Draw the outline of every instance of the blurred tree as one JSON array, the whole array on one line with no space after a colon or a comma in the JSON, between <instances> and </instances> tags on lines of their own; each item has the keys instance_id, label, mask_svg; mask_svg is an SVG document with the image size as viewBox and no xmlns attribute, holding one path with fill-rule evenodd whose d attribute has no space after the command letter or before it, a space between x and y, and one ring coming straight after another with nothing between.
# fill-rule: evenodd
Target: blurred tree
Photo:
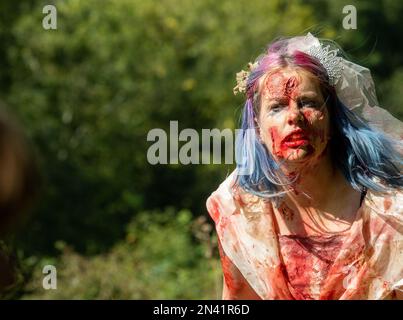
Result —
<instances>
[{"instance_id":1,"label":"blurred tree","mask_svg":"<svg viewBox=\"0 0 403 320\"><path fill-rule=\"evenodd\" d=\"M192 245L179 228L175 233L176 220L167 230L159 219L151 220L156 224L137 247L125 246L126 226L133 219L137 222L135 232L141 229L145 210L151 216L169 206L179 210L186 208L196 216L206 214L205 199L232 169L234 165L150 165L146 160L147 148L152 144L145 139L150 129L161 128L168 132L171 119L179 122L179 129L194 128L200 132L202 128L236 128L242 104L242 97L233 97L235 74L261 53L267 43L280 36L302 35L311 30L319 36L336 40L355 61L371 68L377 81L381 102L390 105L394 114L402 117L400 93L403 79L401 64L402 45L398 41L402 26L399 22L403 6L399 1L350 1L358 10L358 30L346 30L342 28L344 1L307 0L303 1L260 0L250 1L177 0L157 1L125 0L86 0L45 1L55 4L58 10L58 29L46 31L41 26L43 0L19 1L3 0L0 4L0 95L19 117L41 155L40 164L45 177L45 190L35 218L18 238L25 255L38 255L33 259L25 261L27 266L41 258L56 261L61 251L56 248L61 242L74 249L74 255L64 254L58 262L66 263L66 274L74 273L75 262L90 266L82 278L89 290L78 288L71 282L71 291L60 293L62 297L100 297L100 288L110 285L101 281L104 273L113 274L122 259L127 258L122 275L114 278L118 285L105 288L110 297L134 297L138 285L144 289L143 297L149 297L158 285L133 284L134 288L125 288L126 276L132 276L132 259L153 253L143 268L147 279L152 279L152 270L160 270L168 282L160 297L185 297L177 289L177 280L170 270L183 267L181 282L187 297L192 296L192 285L203 278L193 278L194 269L203 272L203 263L190 270L187 264L201 256L179 257L163 256L163 245L168 244L173 252L189 250ZM105 251L109 260L103 269ZM91 267L102 271L93 274ZM81 254L94 255L94 260ZM134 249L133 257L125 257Z\"/></svg>"},{"instance_id":2,"label":"blurred tree","mask_svg":"<svg viewBox=\"0 0 403 320\"><path fill-rule=\"evenodd\" d=\"M403 14L403 2L396 0L382 0L378 1L364 0L345 1L341 0L328 1L324 0L309 0L305 2L315 8L313 12L316 19L320 22L315 28L318 33L331 38L338 42L353 61L369 68L373 74L380 104L387 109L396 117L403 121L403 109L401 105L403 101L401 93L403 86L402 68L403 60L402 56L403 48L403 43L398 40L403 32L403 24L398 21ZM354 5L357 10L357 29L345 30L342 23L345 16L342 9L347 5Z\"/></svg>"},{"instance_id":3,"label":"blurred tree","mask_svg":"<svg viewBox=\"0 0 403 320\"><path fill-rule=\"evenodd\" d=\"M170 205L180 208L190 208L196 215L205 214L205 200L215 184L227 173L224 166L150 166L146 160L147 132L154 127L169 129L169 120L178 120L180 129L188 128L235 127L237 101L232 95L235 73L260 52L266 43L276 36L294 34L313 23L310 9L297 1L284 7L281 1L256 1L252 7L248 1L181 1L147 2L136 0L123 0L118 2L93 0L87 1L70 0L56 3L58 11L58 30L44 31L40 22L42 17L41 2L20 15L12 27L13 46L6 48L8 55L10 87L6 100L16 111L28 129L42 155L42 168L46 177L47 189L37 215L24 234L26 248L31 252L51 252L55 241L61 238L80 252L95 253L105 249L122 237L125 223L139 210Z\"/></svg>"}]
</instances>

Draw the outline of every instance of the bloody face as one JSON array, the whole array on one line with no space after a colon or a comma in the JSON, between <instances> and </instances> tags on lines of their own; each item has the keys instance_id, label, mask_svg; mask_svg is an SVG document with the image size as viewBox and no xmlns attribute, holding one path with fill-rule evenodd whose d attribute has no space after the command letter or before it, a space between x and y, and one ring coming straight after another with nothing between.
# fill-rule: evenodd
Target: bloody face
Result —
<instances>
[{"instance_id":1,"label":"bloody face","mask_svg":"<svg viewBox=\"0 0 403 320\"><path fill-rule=\"evenodd\" d=\"M261 86L261 103L258 118L260 135L261 139L276 160L294 163L303 163L322 154L326 147L329 135L329 116L319 83L310 73L300 68L284 68L268 75Z\"/></svg>"}]
</instances>

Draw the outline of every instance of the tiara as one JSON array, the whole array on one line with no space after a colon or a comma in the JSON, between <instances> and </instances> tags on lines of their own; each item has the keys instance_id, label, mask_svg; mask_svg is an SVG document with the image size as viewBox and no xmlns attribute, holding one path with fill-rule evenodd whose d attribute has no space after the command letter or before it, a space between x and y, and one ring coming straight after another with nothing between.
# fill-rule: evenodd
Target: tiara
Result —
<instances>
[{"instance_id":1,"label":"tiara","mask_svg":"<svg viewBox=\"0 0 403 320\"><path fill-rule=\"evenodd\" d=\"M342 58L337 56L339 50L337 49L329 50L330 46L323 47L319 45L317 45L310 48L307 53L311 56L317 58L326 70L329 78L329 84L333 86L335 85L337 81L340 77L344 68L342 64Z\"/></svg>"},{"instance_id":2,"label":"tiara","mask_svg":"<svg viewBox=\"0 0 403 320\"><path fill-rule=\"evenodd\" d=\"M330 46L323 47L320 45L315 45L310 47L306 53L313 57L317 58L322 65L325 69L328 75L329 79L329 84L333 86L336 84L337 80L341 77L344 66L341 57L337 56L339 49L334 49L330 50ZM236 79L237 85L233 89L234 94L246 92L247 81L252 69L254 69L258 64L258 62L253 63L249 62L248 65L248 70L242 70L236 74Z\"/></svg>"}]
</instances>

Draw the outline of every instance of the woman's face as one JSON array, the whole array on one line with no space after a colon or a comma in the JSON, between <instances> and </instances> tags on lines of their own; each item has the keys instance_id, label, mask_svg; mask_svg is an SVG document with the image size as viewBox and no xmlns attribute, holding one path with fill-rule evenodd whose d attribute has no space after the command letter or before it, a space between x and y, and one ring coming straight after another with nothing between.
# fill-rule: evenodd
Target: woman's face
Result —
<instances>
[{"instance_id":1,"label":"woman's face","mask_svg":"<svg viewBox=\"0 0 403 320\"><path fill-rule=\"evenodd\" d=\"M285 163L304 163L321 155L326 147L330 133L329 116L323 96L320 89L319 82L308 72L300 68L285 68L274 72L264 80L261 86L261 100L260 111L258 116L259 132L261 140L273 156L276 161L285 161Z\"/></svg>"}]
</instances>

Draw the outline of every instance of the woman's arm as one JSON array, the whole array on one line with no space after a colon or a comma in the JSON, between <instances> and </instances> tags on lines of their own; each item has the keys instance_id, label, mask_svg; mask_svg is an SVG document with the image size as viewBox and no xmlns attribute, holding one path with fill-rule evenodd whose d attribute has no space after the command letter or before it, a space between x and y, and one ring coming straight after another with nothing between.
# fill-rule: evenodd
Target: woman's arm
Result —
<instances>
[{"instance_id":1,"label":"woman's arm","mask_svg":"<svg viewBox=\"0 0 403 320\"><path fill-rule=\"evenodd\" d=\"M224 252L221 245L220 241L218 241L219 250L223 272L223 283L222 300L262 300L257 294L251 287L247 281L243 276L239 270L232 262L229 258Z\"/></svg>"},{"instance_id":2,"label":"woman's arm","mask_svg":"<svg viewBox=\"0 0 403 320\"><path fill-rule=\"evenodd\" d=\"M222 247L219 236L218 239L218 245L223 274L223 284L222 299L227 300L243 300L261 299L251 287L248 282L243 276L239 270L225 253ZM233 178L233 174L231 174L224 183L220 185L219 189L208 198L206 202L207 211L216 225L220 223L219 222L223 213L219 210L226 210L231 211L235 205L234 203L228 200L231 196L225 185L230 183ZM225 198L225 202L221 200Z\"/></svg>"}]
</instances>

